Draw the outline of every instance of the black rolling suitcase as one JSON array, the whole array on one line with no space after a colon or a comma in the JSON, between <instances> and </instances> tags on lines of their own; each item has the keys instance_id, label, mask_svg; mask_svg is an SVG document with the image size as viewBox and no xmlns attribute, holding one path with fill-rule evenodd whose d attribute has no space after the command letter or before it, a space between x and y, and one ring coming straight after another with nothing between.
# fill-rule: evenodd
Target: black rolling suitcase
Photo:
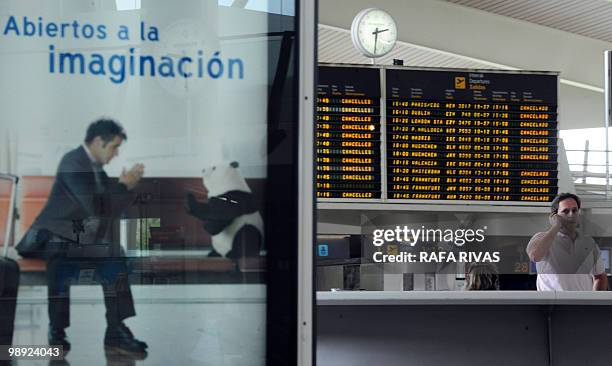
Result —
<instances>
[{"instance_id":1,"label":"black rolling suitcase","mask_svg":"<svg viewBox=\"0 0 612 366\"><path fill-rule=\"evenodd\" d=\"M18 178L15 176L4 174L0 174L0 179L3 184L8 182L10 185L10 195L8 205L8 211L5 229L4 248L3 255L0 259L0 345L11 345L12 343L19 279L20 270L18 264L13 260L7 257L9 244L12 238L12 232L14 221L16 195Z\"/></svg>"}]
</instances>

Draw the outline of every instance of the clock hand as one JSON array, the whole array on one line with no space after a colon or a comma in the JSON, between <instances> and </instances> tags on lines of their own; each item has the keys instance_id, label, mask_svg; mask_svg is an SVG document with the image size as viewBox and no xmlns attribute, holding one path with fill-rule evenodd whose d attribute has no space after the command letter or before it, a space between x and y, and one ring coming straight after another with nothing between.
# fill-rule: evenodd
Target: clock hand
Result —
<instances>
[{"instance_id":1,"label":"clock hand","mask_svg":"<svg viewBox=\"0 0 612 366\"><path fill-rule=\"evenodd\" d=\"M376 54L377 42L378 33L378 28L376 28L375 32L372 33L375 35L374 48L374 49L373 53Z\"/></svg>"},{"instance_id":2,"label":"clock hand","mask_svg":"<svg viewBox=\"0 0 612 366\"><path fill-rule=\"evenodd\" d=\"M372 34L376 34L384 32L390 30L388 29L378 30L378 28L375 28L377 29L373 32L372 33Z\"/></svg>"}]
</instances>

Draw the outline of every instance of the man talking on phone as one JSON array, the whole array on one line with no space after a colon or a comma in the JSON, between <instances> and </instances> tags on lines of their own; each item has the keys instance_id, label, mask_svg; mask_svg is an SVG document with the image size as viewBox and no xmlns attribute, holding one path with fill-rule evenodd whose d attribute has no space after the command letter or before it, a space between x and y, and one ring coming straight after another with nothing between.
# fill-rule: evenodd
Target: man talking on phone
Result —
<instances>
[{"instance_id":1,"label":"man talking on phone","mask_svg":"<svg viewBox=\"0 0 612 366\"><path fill-rule=\"evenodd\" d=\"M547 231L535 233L528 244L526 251L532 261L536 262L537 274L537 290L542 291L603 291L608 289L608 282L600 250L593 238L581 232L579 225L581 203L579 197L571 193L562 193L553 199L549 217L550 227Z\"/></svg>"}]
</instances>

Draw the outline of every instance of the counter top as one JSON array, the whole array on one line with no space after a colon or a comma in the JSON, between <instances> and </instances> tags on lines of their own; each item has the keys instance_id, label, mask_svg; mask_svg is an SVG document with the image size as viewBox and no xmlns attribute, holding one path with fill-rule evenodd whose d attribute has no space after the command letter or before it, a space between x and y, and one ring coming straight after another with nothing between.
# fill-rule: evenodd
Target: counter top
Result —
<instances>
[{"instance_id":1,"label":"counter top","mask_svg":"<svg viewBox=\"0 0 612 366\"><path fill-rule=\"evenodd\" d=\"M319 291L317 295L317 305L325 306L402 305L612 305L612 292L571 291L563 292L549 291L545 292L529 291L347 291L329 292Z\"/></svg>"},{"instance_id":2,"label":"counter top","mask_svg":"<svg viewBox=\"0 0 612 366\"><path fill-rule=\"evenodd\" d=\"M445 201L442 203L433 203L427 200L411 200L408 202L400 200L391 200L375 202L371 200L360 201L352 198L348 203L346 199L323 199L319 198L317 201L317 210L329 210L352 211L362 212L367 211L375 212L386 211L392 212L397 211L405 212L410 211L416 211L435 212L433 211L467 212L471 213L478 212L490 213L491 212L508 213L543 214L550 212L549 203L513 202L469 201Z\"/></svg>"}]
</instances>

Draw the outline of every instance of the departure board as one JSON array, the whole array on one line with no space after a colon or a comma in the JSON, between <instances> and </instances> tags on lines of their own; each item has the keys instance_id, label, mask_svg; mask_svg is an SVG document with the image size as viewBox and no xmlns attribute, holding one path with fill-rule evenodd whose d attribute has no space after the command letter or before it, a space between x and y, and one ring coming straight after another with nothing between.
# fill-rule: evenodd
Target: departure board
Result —
<instances>
[{"instance_id":1,"label":"departure board","mask_svg":"<svg viewBox=\"0 0 612 366\"><path fill-rule=\"evenodd\" d=\"M316 106L317 110L316 119L316 176L317 198L369 198L381 198L381 99L380 69L374 68L346 67L319 67L318 71L319 75Z\"/></svg>"},{"instance_id":2,"label":"departure board","mask_svg":"<svg viewBox=\"0 0 612 366\"><path fill-rule=\"evenodd\" d=\"M386 69L386 125L387 199L456 200L550 202L558 192L557 156L557 75L541 73L512 73Z\"/></svg>"}]
</instances>

